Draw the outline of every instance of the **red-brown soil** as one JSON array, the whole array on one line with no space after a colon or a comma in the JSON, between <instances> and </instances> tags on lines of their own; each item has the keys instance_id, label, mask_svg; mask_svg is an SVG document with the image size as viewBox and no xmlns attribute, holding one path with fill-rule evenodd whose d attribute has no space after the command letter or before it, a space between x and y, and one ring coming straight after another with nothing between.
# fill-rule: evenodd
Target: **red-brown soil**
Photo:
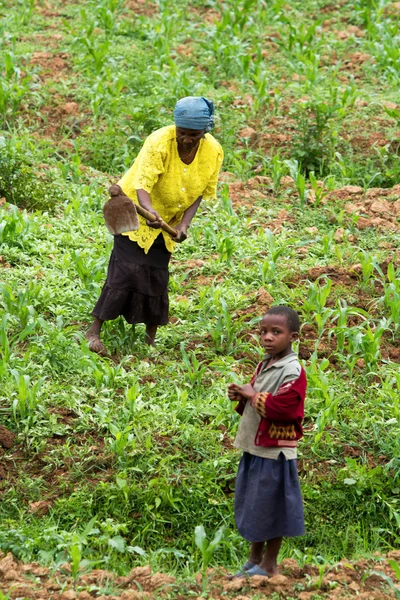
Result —
<instances>
[{"instance_id":1,"label":"red-brown soil","mask_svg":"<svg viewBox=\"0 0 400 600\"><path fill-rule=\"evenodd\" d=\"M79 575L74 585L69 565L65 564L57 571L53 572L37 563L23 564L15 559L10 552L6 555L0 552L0 589L4 594L9 593L11 599L24 598L42 600L90 600L94 598L101 600L148 600L168 597L182 600L189 597L200 598L201 590L201 576L197 575L195 580L180 582L173 577L162 573L152 573L150 566L136 567L125 577L99 569ZM395 575L386 559L400 560L400 551L392 551L387 557L351 562L344 560L320 573L316 566L306 565L301 568L293 558L282 561L280 568L281 574L271 578L254 577L249 580L244 578L229 580L225 571L208 569L207 598L217 599L230 597L239 600L251 600L255 593L264 594L266 599L272 593L279 594L280 598L294 597L300 600L310 600L314 597L336 599L357 598L367 600L385 600L396 597L378 573L382 573L396 581ZM105 596L98 590L106 584L113 594Z\"/></svg>"},{"instance_id":2,"label":"red-brown soil","mask_svg":"<svg viewBox=\"0 0 400 600\"><path fill-rule=\"evenodd\" d=\"M157 5L153 3L146 0L129 0L124 3L125 8L129 9L136 15L143 15L149 17L153 16L159 10Z\"/></svg>"}]
</instances>

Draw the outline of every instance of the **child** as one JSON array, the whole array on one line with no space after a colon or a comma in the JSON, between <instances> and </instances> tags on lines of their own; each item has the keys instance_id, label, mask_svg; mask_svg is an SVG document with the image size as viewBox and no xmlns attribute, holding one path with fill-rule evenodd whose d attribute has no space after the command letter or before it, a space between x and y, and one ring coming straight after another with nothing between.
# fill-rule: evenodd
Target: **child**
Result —
<instances>
[{"instance_id":1,"label":"child","mask_svg":"<svg viewBox=\"0 0 400 600\"><path fill-rule=\"evenodd\" d=\"M292 349L292 342L298 338L300 325L297 313L287 306L274 306L263 316L260 326L260 341L267 354L258 366L250 384L241 385L229 384L228 395L230 400L240 402L235 408L242 416L234 446L244 451L238 470L235 494L235 518L238 530L242 537L251 542L250 557L236 576L272 576L278 574L277 559L283 538L304 535L304 523L303 506L297 471L297 442L302 436L302 425L306 384L305 373Z\"/></svg>"}]
</instances>

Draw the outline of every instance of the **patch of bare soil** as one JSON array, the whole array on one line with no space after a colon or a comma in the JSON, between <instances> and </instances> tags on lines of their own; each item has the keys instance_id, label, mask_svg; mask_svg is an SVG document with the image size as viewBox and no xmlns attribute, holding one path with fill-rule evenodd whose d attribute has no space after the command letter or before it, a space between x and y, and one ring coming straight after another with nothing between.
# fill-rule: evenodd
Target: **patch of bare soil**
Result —
<instances>
[{"instance_id":1,"label":"patch of bare soil","mask_svg":"<svg viewBox=\"0 0 400 600\"><path fill-rule=\"evenodd\" d=\"M400 2L393 2L386 5L383 10L383 14L386 16L398 16L400 9Z\"/></svg>"},{"instance_id":2,"label":"patch of bare soil","mask_svg":"<svg viewBox=\"0 0 400 600\"><path fill-rule=\"evenodd\" d=\"M356 225L359 229L365 229L369 227L376 227L382 230L391 230L396 231L399 229L400 211L400 185L397 185L392 188L371 188L365 193L361 187L357 186L347 186L333 191L329 194L329 198L346 202L345 209L348 214L353 214L359 216Z\"/></svg>"},{"instance_id":3,"label":"patch of bare soil","mask_svg":"<svg viewBox=\"0 0 400 600\"><path fill-rule=\"evenodd\" d=\"M59 81L65 78L66 72L71 72L71 69L68 64L69 53L63 52L55 53L48 51L37 51L32 54L30 61L30 65L39 67L39 76L43 81L49 79L55 81Z\"/></svg>"},{"instance_id":4,"label":"patch of bare soil","mask_svg":"<svg viewBox=\"0 0 400 600\"><path fill-rule=\"evenodd\" d=\"M126 576L118 576L113 572L97 569L79 576L75 586L70 575L70 568L68 564L63 565L58 571L53 572L37 563L23 564L15 559L11 553L6 555L0 552L0 588L4 595L9 593L11 599L23 598L49 600L89 600L93 598L100 600L153 600L165 597L182 600L188 597L201 597L201 576L197 575L193 581L178 582L174 577L158 572L153 574L150 566L136 567ZM281 574L270 578L260 577L229 579L226 572L209 569L207 573L208 579L208 597L217 600L228 596L239 600L251 600L255 593L263 593L267 597L274 592L279 598L295 597L301 600L311 600L317 593L319 598L341 599L356 598L367 600L386 600L396 597L384 580L385 576L397 581L387 559L400 560L400 551L393 551L385 557L353 562L343 560L336 565L329 568L321 575L317 566L311 565L300 567L294 559L285 559L280 566ZM98 595L98 590L105 585L113 592L109 596Z\"/></svg>"},{"instance_id":5,"label":"patch of bare soil","mask_svg":"<svg viewBox=\"0 0 400 600\"><path fill-rule=\"evenodd\" d=\"M39 130L36 137L47 137L54 140L60 137L60 132L62 128L67 128L69 132L69 137L74 138L79 134L87 122L87 117L77 102L70 99L53 96L53 104L41 107L40 112L37 116L37 121L39 125ZM65 146L72 146L70 139L64 142Z\"/></svg>"},{"instance_id":6,"label":"patch of bare soil","mask_svg":"<svg viewBox=\"0 0 400 600\"><path fill-rule=\"evenodd\" d=\"M148 17L150 17L159 12L158 6L155 4L146 0L129 0L124 3L125 8L130 10L136 15L142 15Z\"/></svg>"},{"instance_id":7,"label":"patch of bare soil","mask_svg":"<svg viewBox=\"0 0 400 600\"><path fill-rule=\"evenodd\" d=\"M35 43L36 47L41 44L47 48L51 48L55 49L59 48L60 44L63 39L63 35L58 33L51 34L47 32L45 33L35 33L34 35Z\"/></svg>"},{"instance_id":8,"label":"patch of bare soil","mask_svg":"<svg viewBox=\"0 0 400 600\"><path fill-rule=\"evenodd\" d=\"M188 10L189 8L189 13L195 21L197 19L200 24L204 22L211 25L221 20L221 12L213 8L205 6L204 7L192 6L189 5Z\"/></svg>"},{"instance_id":9,"label":"patch of bare soil","mask_svg":"<svg viewBox=\"0 0 400 600\"><path fill-rule=\"evenodd\" d=\"M231 183L228 183L229 193L230 198L234 206L244 206L250 210L254 208L254 201L268 196L272 185L272 180L268 177L261 176L257 175L257 176L246 181L235 181Z\"/></svg>"},{"instance_id":10,"label":"patch of bare soil","mask_svg":"<svg viewBox=\"0 0 400 600\"><path fill-rule=\"evenodd\" d=\"M343 30L336 30L333 32L338 40L346 40L350 38L356 38L365 37L366 34L364 30L360 29L358 26L350 25L345 29Z\"/></svg>"},{"instance_id":11,"label":"patch of bare soil","mask_svg":"<svg viewBox=\"0 0 400 600\"><path fill-rule=\"evenodd\" d=\"M77 471L77 464L81 465L79 476L83 484L97 485L98 481L107 481L115 476L114 469L114 459L107 451L103 436L96 430L91 437L93 443L89 448L87 453L83 453L79 450L87 444L88 435L74 434L74 445L77 454L73 456L67 456L62 453L62 447L66 442L67 434L54 433L52 438L47 439L44 449L38 454L29 454L21 444L16 444L8 451L0 449L0 494L3 489L7 489L12 485L19 487L26 478L41 478L42 484L42 501L29 504L29 512L43 514L49 510L53 501L62 495L71 493L76 485ZM58 421L64 425L69 425L72 421L74 413L65 408L51 411L59 417ZM0 447L7 443L11 443L10 433L0 431ZM54 453L62 455L62 463L57 458L52 462ZM25 495L24 490L20 488L21 496Z\"/></svg>"}]
</instances>

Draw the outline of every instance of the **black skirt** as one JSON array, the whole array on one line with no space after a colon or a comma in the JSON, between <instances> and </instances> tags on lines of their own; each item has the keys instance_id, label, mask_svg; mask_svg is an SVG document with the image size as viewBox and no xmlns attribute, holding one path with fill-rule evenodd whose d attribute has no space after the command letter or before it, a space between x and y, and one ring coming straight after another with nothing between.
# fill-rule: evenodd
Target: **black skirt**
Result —
<instances>
[{"instance_id":1,"label":"black skirt","mask_svg":"<svg viewBox=\"0 0 400 600\"><path fill-rule=\"evenodd\" d=\"M121 315L125 318L128 323L144 323L148 325L167 325L169 304L168 293L168 282L169 278L168 267L171 254L166 248L163 236L160 234L149 250L148 254L135 242L122 235L114 236L114 246L109 263L106 281L100 296L93 310L92 315L103 321L114 319Z\"/></svg>"}]
</instances>

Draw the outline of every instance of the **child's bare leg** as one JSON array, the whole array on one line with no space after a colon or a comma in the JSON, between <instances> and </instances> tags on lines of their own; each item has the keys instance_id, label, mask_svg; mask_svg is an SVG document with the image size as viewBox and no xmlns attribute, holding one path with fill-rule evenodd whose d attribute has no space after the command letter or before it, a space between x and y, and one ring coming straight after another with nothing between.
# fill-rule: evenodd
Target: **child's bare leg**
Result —
<instances>
[{"instance_id":1,"label":"child's bare leg","mask_svg":"<svg viewBox=\"0 0 400 600\"><path fill-rule=\"evenodd\" d=\"M252 542L251 545L250 551L249 562L259 565L262 561L265 542Z\"/></svg>"},{"instance_id":2,"label":"child's bare leg","mask_svg":"<svg viewBox=\"0 0 400 600\"><path fill-rule=\"evenodd\" d=\"M264 555L260 564L259 565L262 569L266 571L271 575L277 575L278 573L277 558L279 553L283 538L277 538L271 539L266 542L266 549Z\"/></svg>"},{"instance_id":3,"label":"child's bare leg","mask_svg":"<svg viewBox=\"0 0 400 600\"><path fill-rule=\"evenodd\" d=\"M145 341L147 345L154 346L155 344L155 340L156 334L158 327L157 325L146 325L146 332Z\"/></svg>"},{"instance_id":4,"label":"child's bare leg","mask_svg":"<svg viewBox=\"0 0 400 600\"><path fill-rule=\"evenodd\" d=\"M100 332L104 321L101 320L95 317L92 324L89 328L85 335L89 345L89 349L92 351L102 355L106 353L106 349L100 338Z\"/></svg>"}]
</instances>

